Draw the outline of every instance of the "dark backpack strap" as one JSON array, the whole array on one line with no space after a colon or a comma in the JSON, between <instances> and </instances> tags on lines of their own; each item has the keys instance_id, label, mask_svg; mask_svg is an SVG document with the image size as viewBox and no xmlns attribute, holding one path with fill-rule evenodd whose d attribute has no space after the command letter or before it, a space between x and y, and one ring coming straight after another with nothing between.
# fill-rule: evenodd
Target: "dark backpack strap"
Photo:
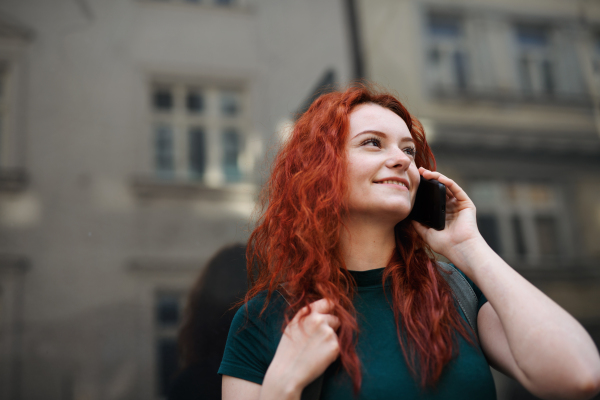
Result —
<instances>
[{"instance_id":1,"label":"dark backpack strap","mask_svg":"<svg viewBox=\"0 0 600 400\"><path fill-rule=\"evenodd\" d=\"M452 290L454 297L465 316L470 326L478 337L477 323L478 301L477 297L473 289L466 279L453 265L443 262L438 262L439 267L444 270L441 274L450 286Z\"/></svg>"},{"instance_id":2,"label":"dark backpack strap","mask_svg":"<svg viewBox=\"0 0 600 400\"><path fill-rule=\"evenodd\" d=\"M319 400L321 394L324 377L324 374L322 374L303 389L301 396L301 400ZM289 293L285 289L283 285L279 285L281 289L276 289L275 292L278 292L285 300L291 308L291 299Z\"/></svg>"}]
</instances>

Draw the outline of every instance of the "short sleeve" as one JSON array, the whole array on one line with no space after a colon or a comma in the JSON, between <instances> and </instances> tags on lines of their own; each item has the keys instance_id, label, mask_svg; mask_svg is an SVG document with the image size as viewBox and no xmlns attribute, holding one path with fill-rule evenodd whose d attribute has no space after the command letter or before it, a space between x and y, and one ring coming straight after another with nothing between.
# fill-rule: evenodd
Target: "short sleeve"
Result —
<instances>
[{"instance_id":1,"label":"short sleeve","mask_svg":"<svg viewBox=\"0 0 600 400\"><path fill-rule=\"evenodd\" d=\"M477 311L479 311L484 304L488 301L484 294L482 292L474 282L468 277L457 267L453 264L450 264L455 267L459 272L467 281L474 291L476 295L478 302L478 306Z\"/></svg>"},{"instance_id":2,"label":"short sleeve","mask_svg":"<svg viewBox=\"0 0 600 400\"><path fill-rule=\"evenodd\" d=\"M239 308L234 317L230 328L222 361L218 373L222 375L226 375L261 384L274 355L282 334L283 313L285 309L282 298L278 294L274 294L265 312L260 315L267 293L261 293Z\"/></svg>"}]
</instances>

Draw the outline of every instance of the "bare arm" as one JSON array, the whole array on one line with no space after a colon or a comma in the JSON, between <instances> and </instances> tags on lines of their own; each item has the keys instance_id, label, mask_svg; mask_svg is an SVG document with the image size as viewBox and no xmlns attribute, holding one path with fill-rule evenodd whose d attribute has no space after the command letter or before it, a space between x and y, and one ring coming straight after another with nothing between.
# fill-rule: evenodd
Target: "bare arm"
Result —
<instances>
[{"instance_id":1,"label":"bare arm","mask_svg":"<svg viewBox=\"0 0 600 400\"><path fill-rule=\"evenodd\" d=\"M480 243L477 247L472 249L467 257L458 256L462 263L478 266L472 269L472 278L489 300L490 305L481 308L478 319L482 347L491 364L512 376L531 392L540 398L587 399L592 397L600 391L600 358L595 345L587 332L573 317L510 267L484 243Z\"/></svg>"},{"instance_id":2,"label":"bare arm","mask_svg":"<svg viewBox=\"0 0 600 400\"><path fill-rule=\"evenodd\" d=\"M589 399L600 391L600 357L594 343L586 331L575 319L503 261L487 244L477 229L474 206L464 191L453 181L438 173L422 170L422 174L429 179L437 179L447 186L448 192L446 229L439 232L414 223L417 230L436 252L443 254L472 279L490 302L481 308L478 317L478 326L482 347L491 364L519 381L530 391L539 397L549 399Z\"/></svg>"},{"instance_id":3,"label":"bare arm","mask_svg":"<svg viewBox=\"0 0 600 400\"><path fill-rule=\"evenodd\" d=\"M260 395L261 385L249 381L225 375L222 376L222 399L254 400L259 399Z\"/></svg>"},{"instance_id":4,"label":"bare arm","mask_svg":"<svg viewBox=\"0 0 600 400\"><path fill-rule=\"evenodd\" d=\"M339 356L339 346L336 331L340 323L338 318L330 314L333 305L326 300L322 299L310 304L310 312L303 320L299 317L309 310L306 308L300 310L286 328L277 349L274 357L266 373L262 385L229 376L223 376L222 387L222 399L227 400L299 400L303 389L326 370L325 369Z\"/></svg>"}]
</instances>

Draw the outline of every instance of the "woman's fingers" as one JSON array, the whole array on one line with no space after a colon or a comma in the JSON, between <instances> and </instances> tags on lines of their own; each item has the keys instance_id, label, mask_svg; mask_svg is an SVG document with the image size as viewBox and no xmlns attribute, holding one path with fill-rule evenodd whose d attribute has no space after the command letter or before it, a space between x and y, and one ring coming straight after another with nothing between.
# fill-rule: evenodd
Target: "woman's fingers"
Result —
<instances>
[{"instance_id":1,"label":"woman's fingers","mask_svg":"<svg viewBox=\"0 0 600 400\"><path fill-rule=\"evenodd\" d=\"M303 387L322 373L339 355L339 341L336 332L340 325L340 319L330 313L336 305L331 301L322 299L312 303L298 311L286 328L283 336L279 344L274 358L269 369L279 371L285 370L287 375L291 374L297 379L299 384Z\"/></svg>"},{"instance_id":2,"label":"woman's fingers","mask_svg":"<svg viewBox=\"0 0 600 400\"><path fill-rule=\"evenodd\" d=\"M446 186L447 190L447 194L452 196L461 201L470 201L469 197L466 194L462 188L452 180L438 172L431 171L421 167L419 169L421 173L425 178L430 179L435 179L442 183Z\"/></svg>"},{"instance_id":3,"label":"woman's fingers","mask_svg":"<svg viewBox=\"0 0 600 400\"><path fill-rule=\"evenodd\" d=\"M415 229L420 236L423 237L426 235L428 228L422 224L414 220L410 222L412 223L412 224Z\"/></svg>"},{"instance_id":4,"label":"woman's fingers","mask_svg":"<svg viewBox=\"0 0 600 400\"><path fill-rule=\"evenodd\" d=\"M339 318L335 316L330 314L326 314L325 317L327 324L336 332L340 325L340 321Z\"/></svg>"},{"instance_id":5,"label":"woman's fingers","mask_svg":"<svg viewBox=\"0 0 600 400\"><path fill-rule=\"evenodd\" d=\"M309 306L303 308L295 315L294 319L297 322L300 317L306 314L308 319L311 316L317 320L318 325L320 318L335 331L339 328L340 324L339 318L329 313L334 309L334 304L332 301L325 299L321 299L311 303Z\"/></svg>"},{"instance_id":6,"label":"woman's fingers","mask_svg":"<svg viewBox=\"0 0 600 400\"><path fill-rule=\"evenodd\" d=\"M336 330L340 326L340 322L339 318L329 313L334 309L334 304L332 301L325 299L321 299L310 304L311 308L311 313L317 313L322 315L329 326Z\"/></svg>"},{"instance_id":7,"label":"woman's fingers","mask_svg":"<svg viewBox=\"0 0 600 400\"><path fill-rule=\"evenodd\" d=\"M331 301L326 299L321 299L316 301L315 301L310 304L310 308L311 312L314 311L319 313L326 314L330 313L333 309L335 304Z\"/></svg>"}]
</instances>

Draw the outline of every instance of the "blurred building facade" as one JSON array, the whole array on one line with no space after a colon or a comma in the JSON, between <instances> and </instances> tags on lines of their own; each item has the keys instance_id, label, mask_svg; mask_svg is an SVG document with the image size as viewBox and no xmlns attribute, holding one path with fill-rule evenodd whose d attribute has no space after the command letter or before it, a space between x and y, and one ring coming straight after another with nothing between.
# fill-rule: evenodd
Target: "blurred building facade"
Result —
<instances>
[{"instance_id":1,"label":"blurred building facade","mask_svg":"<svg viewBox=\"0 0 600 400\"><path fill-rule=\"evenodd\" d=\"M441 172L455 178L467 191L477 206L479 228L490 245L511 265L581 321L599 344L600 337L600 162L600 1L525 0L405 0L361 0L359 8L366 74L371 79L397 92L424 124ZM531 398L513 382L497 377L500 398Z\"/></svg>"},{"instance_id":2,"label":"blurred building facade","mask_svg":"<svg viewBox=\"0 0 600 400\"><path fill-rule=\"evenodd\" d=\"M174 340L183 298L208 258L224 244L244 241L257 190L267 171L261 160L276 144L284 123L305 108L319 86L364 76L397 92L410 110L423 121L441 170L463 184L478 206L478 223L487 241L515 268L577 317L598 340L600 329L600 83L600 5L597 1L537 0L506 1L444 0L325 0L309 2L286 0L4 0L0 5L0 399L161 399L176 362ZM500 398L526 398L519 387L498 377Z\"/></svg>"},{"instance_id":3,"label":"blurred building facade","mask_svg":"<svg viewBox=\"0 0 600 400\"><path fill-rule=\"evenodd\" d=\"M248 222L265 166L261 164L265 154L277 145L279 126L303 106L319 83L347 82L352 76L352 47L347 5L344 1L301 2L289 0L8 0L0 2L0 399L163 399L170 374L176 367L175 336L183 299L207 260L224 244L246 241Z\"/></svg>"}]
</instances>

